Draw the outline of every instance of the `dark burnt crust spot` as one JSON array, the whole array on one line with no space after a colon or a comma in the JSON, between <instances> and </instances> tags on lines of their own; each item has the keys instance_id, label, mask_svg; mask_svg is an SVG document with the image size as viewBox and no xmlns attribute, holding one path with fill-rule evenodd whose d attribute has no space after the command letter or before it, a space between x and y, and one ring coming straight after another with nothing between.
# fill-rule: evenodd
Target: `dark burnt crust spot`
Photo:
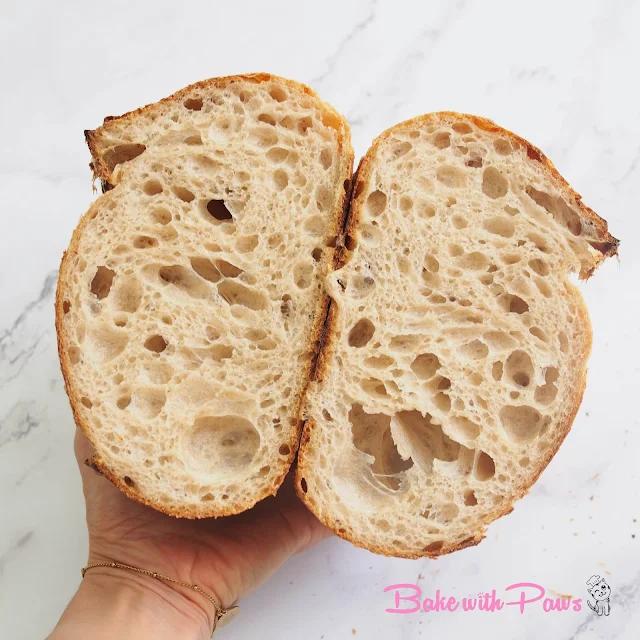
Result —
<instances>
[{"instance_id":1,"label":"dark burnt crust spot","mask_svg":"<svg viewBox=\"0 0 640 640\"><path fill-rule=\"evenodd\" d=\"M607 257L617 255L620 241L614 238L613 241L603 241L605 242L590 241L589 244L595 249Z\"/></svg>"},{"instance_id":2,"label":"dark burnt crust spot","mask_svg":"<svg viewBox=\"0 0 640 640\"><path fill-rule=\"evenodd\" d=\"M104 476L102 469L95 459L96 458L92 458L85 459L84 464L100 475Z\"/></svg>"}]
</instances>

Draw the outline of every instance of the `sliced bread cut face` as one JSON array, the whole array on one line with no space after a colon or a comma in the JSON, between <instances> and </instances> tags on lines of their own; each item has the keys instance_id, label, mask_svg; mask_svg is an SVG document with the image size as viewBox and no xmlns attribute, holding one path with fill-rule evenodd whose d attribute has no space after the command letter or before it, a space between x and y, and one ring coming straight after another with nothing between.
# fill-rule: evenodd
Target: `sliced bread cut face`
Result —
<instances>
[{"instance_id":1,"label":"sliced bread cut face","mask_svg":"<svg viewBox=\"0 0 640 640\"><path fill-rule=\"evenodd\" d=\"M583 396L591 337L589 318L579 290L567 279L572 272L587 277L606 256L616 254L617 242L607 231L607 224L587 208L538 149L489 121L453 113L436 113L397 125L380 136L364 158L356 176L350 215L345 232L345 251L326 283L332 299L326 345L306 398L306 424L298 457L297 492L320 520L353 543L378 553L406 557L435 556L479 543L489 522L508 512L542 472L568 432Z\"/></svg>"},{"instance_id":2,"label":"sliced bread cut face","mask_svg":"<svg viewBox=\"0 0 640 640\"><path fill-rule=\"evenodd\" d=\"M347 122L305 86L268 75L216 79L194 85L154 105L105 122L98 130L87 132L95 173L107 191L93 204L76 229L60 269L56 308L60 360L75 418L95 447L94 465L128 495L168 514L187 517L219 516L241 512L277 490L295 457L301 429L300 405L326 308L322 280L329 270L346 203L345 184L351 176L353 158Z\"/></svg>"}]
</instances>

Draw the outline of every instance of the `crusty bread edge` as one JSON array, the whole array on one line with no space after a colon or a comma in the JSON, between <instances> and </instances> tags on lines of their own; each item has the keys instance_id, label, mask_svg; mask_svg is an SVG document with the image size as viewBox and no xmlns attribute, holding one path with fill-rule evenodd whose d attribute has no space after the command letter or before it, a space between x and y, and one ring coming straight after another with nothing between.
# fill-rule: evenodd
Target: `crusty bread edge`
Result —
<instances>
[{"instance_id":1,"label":"crusty bread edge","mask_svg":"<svg viewBox=\"0 0 640 640\"><path fill-rule=\"evenodd\" d=\"M359 547L381 555L413 559L424 557L436 558L480 543L485 537L486 526L497 519L512 512L515 502L527 494L556 453L572 427L586 389L587 365L593 338L587 307L583 303L577 307L581 322L587 330L586 346L582 370L576 373L574 398L565 420L558 428L556 437L531 479L511 501L486 516L478 529L472 531L467 539L452 547L445 546L437 552L415 551L402 551L393 547L374 544L363 537L344 529L344 523L337 523L330 517L319 513L302 487L303 476L313 474L313 468L307 469L306 460L309 455L311 430L317 427L312 419L306 418L297 457L295 485L298 496L321 522L340 537ZM364 157L360 161L352 181L351 199L343 230L344 239L351 236L359 226L361 210L364 202L363 189L373 170L372 160L380 144L393 135L398 128L420 126L444 117L461 121L470 120L481 129L504 136L515 146L525 146L529 158L541 163L552 181L569 197L575 199L581 213L594 224L603 236L602 245L596 248L600 253L595 267L583 277L590 277L597 266L606 258L617 254L619 241L608 232L608 223L582 202L580 195L571 187L541 150L516 134L497 125L492 121L481 117L453 112L435 112L404 121L386 130L376 138ZM320 383L329 364L334 346L335 325L337 321L337 304L332 300L327 318L326 337L318 361L316 380ZM343 238L334 262L336 270L340 268L351 258Z\"/></svg>"},{"instance_id":2,"label":"crusty bread edge","mask_svg":"<svg viewBox=\"0 0 640 640\"><path fill-rule=\"evenodd\" d=\"M103 460L96 454L85 462L111 482L129 497L168 515L183 518L198 518L219 517L238 514L249 509L258 502L277 493L296 457L303 426L304 396L316 366L324 339L326 314L329 307L329 298L323 295L318 301L313 329L310 335L309 346L310 357L301 376L307 382L294 400L295 410L293 414L297 422L290 440L290 454L285 458L278 458L279 469L270 486L250 499L228 504L221 508L213 503L207 507L179 507L162 504L146 498L112 472ZM156 110L158 104L182 99L195 89L201 89L211 84L220 87L239 80L254 82L279 82L291 89L300 90L317 99L338 116L342 125L342 130L338 132L339 151L341 160L340 173L343 177L342 197L336 203L332 235L340 238L350 201L350 189L354 155L347 120L306 85L266 73L258 73L246 75L229 76L202 81L189 86L155 103L127 113L119 117L106 117L104 125L96 130L85 130L85 137L93 159L91 165L95 179L101 179L104 193L113 188L111 174L100 156L98 145L106 124L122 118L131 119L142 113ZM68 249L63 254L59 271L55 302L55 323L59 358L66 391L69 399L75 423L95 447L92 429L83 421L78 398L72 387L70 371L73 366L64 347L63 309L64 287L65 278L70 259L76 254L81 235L98 200L96 200L80 220L73 233ZM326 262L327 268L334 262L336 249L328 255Z\"/></svg>"},{"instance_id":3,"label":"crusty bread edge","mask_svg":"<svg viewBox=\"0 0 640 640\"><path fill-rule=\"evenodd\" d=\"M262 72L216 77L194 83L163 99L118 116L106 116L102 125L94 130L85 130L84 135L92 157L90 167L93 172L94 179L101 179L103 191L113 188L112 173L101 156L100 146L104 136L110 132L114 125L123 121L133 121L137 116L152 114L160 110L164 106L192 96L194 92L212 87L221 89L239 82L249 82L257 84L272 82L278 83L296 91L300 91L319 101L337 116L343 126L343 131L349 133L350 129L348 122L338 111L329 104L323 101L315 91L305 84L275 75ZM351 140L339 134L338 140L341 152L344 144L353 156Z\"/></svg>"}]
</instances>

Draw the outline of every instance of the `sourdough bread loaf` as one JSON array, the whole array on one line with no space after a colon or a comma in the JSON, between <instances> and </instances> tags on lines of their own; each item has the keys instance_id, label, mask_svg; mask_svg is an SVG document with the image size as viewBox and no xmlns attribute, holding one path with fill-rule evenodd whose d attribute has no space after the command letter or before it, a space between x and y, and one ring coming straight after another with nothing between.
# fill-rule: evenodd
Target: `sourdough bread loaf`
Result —
<instances>
[{"instance_id":1,"label":"sourdough bread loaf","mask_svg":"<svg viewBox=\"0 0 640 640\"><path fill-rule=\"evenodd\" d=\"M511 510L552 458L572 424L584 391L591 333L587 310L570 274L586 277L618 247L605 222L587 208L539 150L522 139L484 119L452 113L435 113L397 125L381 135L368 151L358 171L344 235L346 247L336 258L336 270L326 278L331 301L324 349L306 398L306 425L298 458L297 485L300 496L321 521L355 544L382 554L407 557L434 556L479 543L489 522Z\"/></svg>"},{"instance_id":2,"label":"sourdough bread loaf","mask_svg":"<svg viewBox=\"0 0 640 640\"><path fill-rule=\"evenodd\" d=\"M336 236L341 229L353 158L347 121L303 84L264 74L213 79L193 85L160 102L117 118L107 118L99 129L86 132L95 174L106 192L94 202L75 231L60 270L56 307L60 360L75 419L96 449L92 464L132 498L175 516L202 517L235 514L276 491L295 457L301 428L301 405L326 307L322 281L330 268Z\"/></svg>"}]
</instances>

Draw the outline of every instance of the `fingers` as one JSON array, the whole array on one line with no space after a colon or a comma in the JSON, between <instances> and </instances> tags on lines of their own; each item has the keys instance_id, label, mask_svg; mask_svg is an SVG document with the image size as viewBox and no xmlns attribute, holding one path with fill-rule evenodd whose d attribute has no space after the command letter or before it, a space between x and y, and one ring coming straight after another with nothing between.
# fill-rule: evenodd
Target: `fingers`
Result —
<instances>
[{"instance_id":1,"label":"fingers","mask_svg":"<svg viewBox=\"0 0 640 640\"><path fill-rule=\"evenodd\" d=\"M76 427L74 442L74 449L77 460L81 470L86 460L92 457L93 453L93 447L82 431Z\"/></svg>"}]
</instances>

